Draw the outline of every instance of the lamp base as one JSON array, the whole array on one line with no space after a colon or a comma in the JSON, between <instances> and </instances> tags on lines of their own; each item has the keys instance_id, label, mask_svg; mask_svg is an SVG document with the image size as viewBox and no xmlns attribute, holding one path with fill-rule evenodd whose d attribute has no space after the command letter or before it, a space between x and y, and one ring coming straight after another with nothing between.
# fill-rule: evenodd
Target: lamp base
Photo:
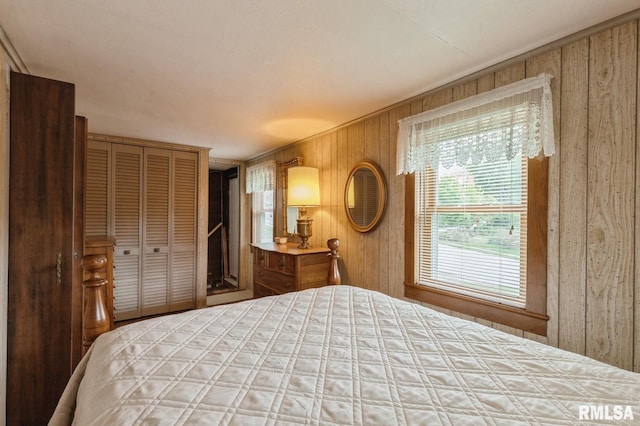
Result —
<instances>
[{"instance_id":1,"label":"lamp base","mask_svg":"<svg viewBox=\"0 0 640 426\"><path fill-rule=\"evenodd\" d=\"M301 244L297 247L303 249L309 248L308 240L312 235L312 219L307 216L303 217L299 217L297 220L297 228L298 234L301 239Z\"/></svg>"}]
</instances>

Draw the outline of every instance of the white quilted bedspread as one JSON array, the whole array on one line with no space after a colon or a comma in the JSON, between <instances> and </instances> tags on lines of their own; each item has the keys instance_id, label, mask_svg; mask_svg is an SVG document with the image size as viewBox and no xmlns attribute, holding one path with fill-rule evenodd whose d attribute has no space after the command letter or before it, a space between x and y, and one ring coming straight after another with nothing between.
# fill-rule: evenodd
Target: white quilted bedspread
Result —
<instances>
[{"instance_id":1,"label":"white quilted bedspread","mask_svg":"<svg viewBox=\"0 0 640 426\"><path fill-rule=\"evenodd\" d=\"M101 336L93 347L78 392L74 422L79 425L182 424L311 424L413 425L544 424L580 424L580 405L603 406L612 415L616 406L630 406L635 419L627 423L640 423L640 374L628 372L580 356L517 337L374 292L347 286L332 286L152 319L126 326Z\"/></svg>"}]
</instances>

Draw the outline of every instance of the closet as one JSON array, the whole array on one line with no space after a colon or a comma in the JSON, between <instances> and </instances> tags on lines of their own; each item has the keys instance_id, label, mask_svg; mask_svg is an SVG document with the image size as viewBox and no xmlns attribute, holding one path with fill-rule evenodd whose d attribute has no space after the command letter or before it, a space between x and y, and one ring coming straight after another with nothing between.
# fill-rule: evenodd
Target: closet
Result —
<instances>
[{"instance_id":1,"label":"closet","mask_svg":"<svg viewBox=\"0 0 640 426\"><path fill-rule=\"evenodd\" d=\"M10 78L10 159L7 351L7 395L6 416L7 424L46 424L51 416L75 365L79 362L82 346L81 327L81 289L82 273L80 264L83 254L83 233L84 165L86 149L86 119L75 116L75 90L73 84L12 72Z\"/></svg>"},{"instance_id":2,"label":"closet","mask_svg":"<svg viewBox=\"0 0 640 426\"><path fill-rule=\"evenodd\" d=\"M200 177L202 163L206 167L207 150L163 144L148 145L96 140L93 136L89 141L87 163L86 235L91 236L109 235L115 238L114 264L114 316L117 321L196 308L206 303L206 294L198 289L205 288L206 271L199 271L198 256L199 252L198 201L202 185L207 186Z\"/></svg>"}]
</instances>

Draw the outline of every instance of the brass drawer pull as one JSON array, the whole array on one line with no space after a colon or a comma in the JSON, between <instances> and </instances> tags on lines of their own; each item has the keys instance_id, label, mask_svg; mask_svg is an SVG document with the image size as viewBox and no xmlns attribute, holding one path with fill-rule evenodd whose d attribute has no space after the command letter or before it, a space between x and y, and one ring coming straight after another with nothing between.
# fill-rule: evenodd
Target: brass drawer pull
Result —
<instances>
[{"instance_id":1,"label":"brass drawer pull","mask_svg":"<svg viewBox=\"0 0 640 426\"><path fill-rule=\"evenodd\" d=\"M282 256L279 261L278 264L278 265L280 268L284 268L286 265L285 258L286 257Z\"/></svg>"}]
</instances>

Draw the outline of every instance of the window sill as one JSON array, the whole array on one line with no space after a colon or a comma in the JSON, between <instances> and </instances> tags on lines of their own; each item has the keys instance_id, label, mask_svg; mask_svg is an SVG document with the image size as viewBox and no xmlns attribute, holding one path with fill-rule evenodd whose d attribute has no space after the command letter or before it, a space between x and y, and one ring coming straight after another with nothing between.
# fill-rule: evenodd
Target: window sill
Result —
<instances>
[{"instance_id":1,"label":"window sill","mask_svg":"<svg viewBox=\"0 0 640 426\"><path fill-rule=\"evenodd\" d=\"M458 312L475 317L502 324L543 336L547 336L547 327L548 315L537 313L514 307L441 290L421 285L405 283L405 297Z\"/></svg>"}]
</instances>

